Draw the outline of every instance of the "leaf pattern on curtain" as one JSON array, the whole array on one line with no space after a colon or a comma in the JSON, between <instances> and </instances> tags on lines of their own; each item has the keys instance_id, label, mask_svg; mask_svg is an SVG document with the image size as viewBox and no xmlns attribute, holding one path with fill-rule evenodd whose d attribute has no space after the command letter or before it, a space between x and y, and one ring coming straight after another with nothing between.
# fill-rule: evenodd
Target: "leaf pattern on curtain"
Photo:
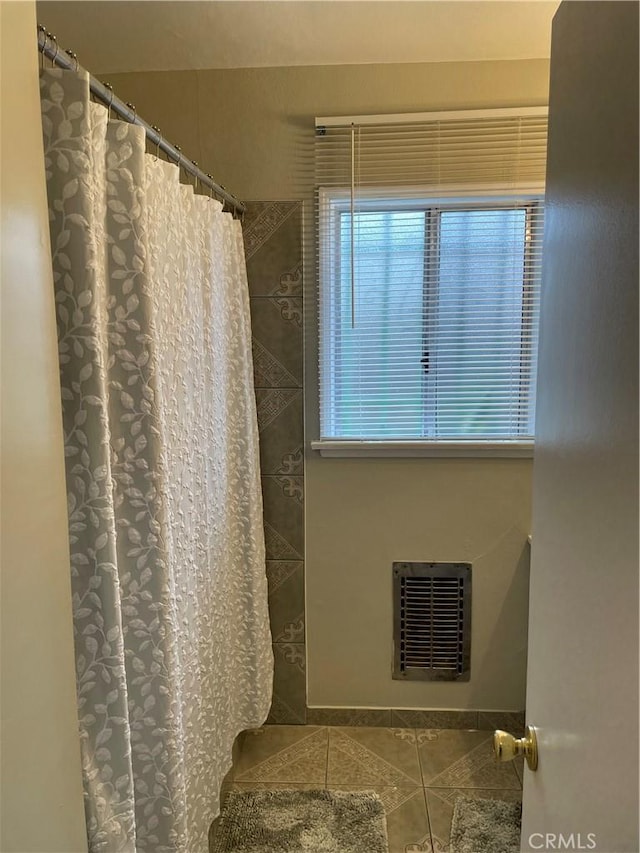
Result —
<instances>
[{"instance_id":1,"label":"leaf pattern on curtain","mask_svg":"<svg viewBox=\"0 0 640 853\"><path fill-rule=\"evenodd\" d=\"M257 429L251 364L249 302L240 226L213 201L180 184L177 168L145 153L144 129L108 118L106 109L90 102L88 74L49 69L41 73L42 112L61 371L79 712L89 850L206 853L208 825L219 812L220 784L231 763L232 742L242 729L261 725L270 708L273 667L268 617Z\"/></svg>"}]
</instances>

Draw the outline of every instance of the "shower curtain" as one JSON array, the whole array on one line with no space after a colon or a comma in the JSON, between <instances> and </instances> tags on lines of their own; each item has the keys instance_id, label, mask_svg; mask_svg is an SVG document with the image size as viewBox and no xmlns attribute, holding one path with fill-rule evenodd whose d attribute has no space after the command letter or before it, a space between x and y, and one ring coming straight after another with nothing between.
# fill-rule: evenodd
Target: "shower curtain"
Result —
<instances>
[{"instance_id":1,"label":"shower curtain","mask_svg":"<svg viewBox=\"0 0 640 853\"><path fill-rule=\"evenodd\" d=\"M268 616L256 415L253 390L248 291L240 225L218 203L179 183L178 168L146 153L143 128L109 118L106 108L90 102L88 74L51 69L41 73L41 98L61 370L79 714L89 850L207 853L207 828L219 811L220 784L230 765L233 740L242 729L262 725L270 707L273 664Z\"/></svg>"}]
</instances>

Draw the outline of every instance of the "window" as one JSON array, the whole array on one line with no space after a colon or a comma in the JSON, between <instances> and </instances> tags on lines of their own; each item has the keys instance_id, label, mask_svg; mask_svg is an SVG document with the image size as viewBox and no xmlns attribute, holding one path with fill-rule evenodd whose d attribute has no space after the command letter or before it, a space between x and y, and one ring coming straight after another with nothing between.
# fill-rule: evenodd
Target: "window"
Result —
<instances>
[{"instance_id":1,"label":"window","mask_svg":"<svg viewBox=\"0 0 640 853\"><path fill-rule=\"evenodd\" d=\"M330 206L329 226L335 234L323 259L323 286L326 290L323 318L323 437L347 439L527 439L533 436L534 399L532 386L537 302L537 266L530 254L533 230L540 225L541 198L512 199L487 196L481 199L421 200L390 199L362 201L353 217L356 242L354 288L351 284L351 217L349 197L329 193L323 203Z\"/></svg>"},{"instance_id":2,"label":"window","mask_svg":"<svg viewBox=\"0 0 640 853\"><path fill-rule=\"evenodd\" d=\"M431 188L358 182L357 191L341 186L319 187L320 385L321 449L357 447L413 446L505 450L516 448L529 453L534 431L536 358L543 201L540 181L529 181L520 192L513 181L488 181L477 151L479 132L474 128L475 161L458 168L456 178L467 178L464 185L453 181ZM362 150L353 147L352 169L363 163ZM378 162L373 171L384 176L384 163ZM398 174L391 156L390 180ZM446 159L440 146L440 165ZM385 160L377 150L376 161Z\"/></svg>"}]
</instances>

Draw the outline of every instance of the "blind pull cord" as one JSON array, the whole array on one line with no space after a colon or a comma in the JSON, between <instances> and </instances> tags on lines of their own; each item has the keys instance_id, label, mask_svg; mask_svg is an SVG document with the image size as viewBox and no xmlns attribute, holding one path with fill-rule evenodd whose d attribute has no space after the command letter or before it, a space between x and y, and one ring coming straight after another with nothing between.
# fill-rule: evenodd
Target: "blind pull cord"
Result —
<instances>
[{"instance_id":1,"label":"blind pull cord","mask_svg":"<svg viewBox=\"0 0 640 853\"><path fill-rule=\"evenodd\" d=\"M355 214L355 124L351 123L351 179L350 202L350 242L351 254L350 258L351 274L351 328L355 329Z\"/></svg>"}]
</instances>

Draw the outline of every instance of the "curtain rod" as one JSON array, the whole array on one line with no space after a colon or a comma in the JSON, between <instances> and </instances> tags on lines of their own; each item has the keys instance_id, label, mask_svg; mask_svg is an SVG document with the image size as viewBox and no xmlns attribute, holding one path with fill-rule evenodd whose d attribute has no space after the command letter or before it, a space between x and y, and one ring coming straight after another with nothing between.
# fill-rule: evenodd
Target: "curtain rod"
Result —
<instances>
[{"instance_id":1,"label":"curtain rod","mask_svg":"<svg viewBox=\"0 0 640 853\"><path fill-rule=\"evenodd\" d=\"M493 119L515 117L548 117L548 106L526 107L439 111L431 112L366 115L319 117L315 117L316 128L357 126L406 124L453 120Z\"/></svg>"},{"instance_id":2,"label":"curtain rod","mask_svg":"<svg viewBox=\"0 0 640 853\"><path fill-rule=\"evenodd\" d=\"M124 102L114 95L112 89L89 74L90 91L96 98L126 121L141 126L145 131L147 138L161 150L165 152L172 162L196 178L198 182L208 187L225 202L233 208L233 213L245 214L246 206L222 186L213 181L212 177L201 170L195 162L187 159L178 148L165 140L157 127L148 124L138 116L133 105ZM56 65L65 70L86 71L79 64L75 54L70 51L61 51L55 38L43 26L38 25L38 50Z\"/></svg>"}]
</instances>

